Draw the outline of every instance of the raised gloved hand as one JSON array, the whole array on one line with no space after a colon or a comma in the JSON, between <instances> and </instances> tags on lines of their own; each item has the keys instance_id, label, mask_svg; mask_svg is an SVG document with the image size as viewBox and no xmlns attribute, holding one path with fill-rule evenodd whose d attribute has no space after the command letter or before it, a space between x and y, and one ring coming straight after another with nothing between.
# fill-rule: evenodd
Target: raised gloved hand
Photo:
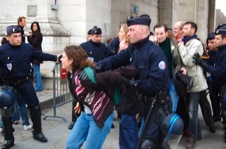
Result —
<instances>
[{"instance_id":1,"label":"raised gloved hand","mask_svg":"<svg viewBox=\"0 0 226 149\"><path fill-rule=\"evenodd\" d=\"M124 77L121 77L120 80L120 84L126 86L136 87L135 86L135 81L134 80L130 80Z\"/></svg>"},{"instance_id":2,"label":"raised gloved hand","mask_svg":"<svg viewBox=\"0 0 226 149\"><path fill-rule=\"evenodd\" d=\"M202 67L206 65L206 63L202 60L201 56L197 53L195 53L193 57L194 62L193 60L193 62L197 65L201 66Z\"/></svg>"}]
</instances>

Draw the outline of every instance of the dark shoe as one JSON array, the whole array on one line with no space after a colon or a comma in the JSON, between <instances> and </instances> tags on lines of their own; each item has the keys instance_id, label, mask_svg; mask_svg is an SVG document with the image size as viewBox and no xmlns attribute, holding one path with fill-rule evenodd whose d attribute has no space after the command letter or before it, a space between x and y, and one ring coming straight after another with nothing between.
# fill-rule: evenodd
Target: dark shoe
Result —
<instances>
[{"instance_id":1,"label":"dark shoe","mask_svg":"<svg viewBox=\"0 0 226 149\"><path fill-rule=\"evenodd\" d=\"M14 146L14 139L12 140L5 140L3 146L2 144L2 149L10 149L10 147Z\"/></svg>"},{"instance_id":2,"label":"dark shoe","mask_svg":"<svg viewBox=\"0 0 226 149\"><path fill-rule=\"evenodd\" d=\"M70 131L73 127L75 123L76 122L71 122L69 126L68 127L68 128Z\"/></svg>"},{"instance_id":3,"label":"dark shoe","mask_svg":"<svg viewBox=\"0 0 226 149\"><path fill-rule=\"evenodd\" d=\"M48 140L47 139L42 132L36 133L37 132L32 131L33 135L33 138L41 142L47 142Z\"/></svg>"},{"instance_id":4,"label":"dark shoe","mask_svg":"<svg viewBox=\"0 0 226 149\"><path fill-rule=\"evenodd\" d=\"M202 136L201 135L197 135L197 140L195 141L201 141L202 140Z\"/></svg>"},{"instance_id":5,"label":"dark shoe","mask_svg":"<svg viewBox=\"0 0 226 149\"><path fill-rule=\"evenodd\" d=\"M209 130L211 133L215 133L216 131L216 130L215 126L211 126L210 125Z\"/></svg>"},{"instance_id":6,"label":"dark shoe","mask_svg":"<svg viewBox=\"0 0 226 149\"><path fill-rule=\"evenodd\" d=\"M194 139L191 137L190 136L187 140L186 149L195 149L195 145L196 143L195 139Z\"/></svg>"},{"instance_id":7,"label":"dark shoe","mask_svg":"<svg viewBox=\"0 0 226 149\"><path fill-rule=\"evenodd\" d=\"M114 124L112 123L111 127L112 129L115 128Z\"/></svg>"}]
</instances>

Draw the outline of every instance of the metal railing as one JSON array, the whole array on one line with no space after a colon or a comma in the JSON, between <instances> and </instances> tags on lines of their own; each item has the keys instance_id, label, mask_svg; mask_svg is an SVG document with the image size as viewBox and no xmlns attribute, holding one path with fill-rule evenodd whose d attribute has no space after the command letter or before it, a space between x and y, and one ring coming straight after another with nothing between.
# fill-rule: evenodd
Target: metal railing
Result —
<instances>
[{"instance_id":1,"label":"metal railing","mask_svg":"<svg viewBox=\"0 0 226 149\"><path fill-rule=\"evenodd\" d=\"M66 70L62 70L62 64L58 62L54 65L52 72L53 72L53 106L52 104L53 111L53 115L51 116L46 116L42 119L45 120L48 118L59 118L65 121L66 123L66 119L65 118L61 116L57 116L56 112L56 108L67 103L72 101L72 97L71 97L68 85L67 79Z\"/></svg>"}]
</instances>

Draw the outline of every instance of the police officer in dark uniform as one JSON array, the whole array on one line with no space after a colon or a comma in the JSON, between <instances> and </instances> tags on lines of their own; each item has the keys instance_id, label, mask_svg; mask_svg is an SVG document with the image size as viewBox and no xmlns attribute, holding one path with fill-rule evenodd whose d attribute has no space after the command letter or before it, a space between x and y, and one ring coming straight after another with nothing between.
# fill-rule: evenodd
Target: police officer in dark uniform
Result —
<instances>
[{"instance_id":1,"label":"police officer in dark uniform","mask_svg":"<svg viewBox=\"0 0 226 149\"><path fill-rule=\"evenodd\" d=\"M106 44L101 43L102 36L102 32L101 28L99 28L96 26L94 26L91 32L91 40L90 40L86 42L81 44L80 46L87 52L88 56L88 57L91 61L98 62L98 61L104 59L102 58L106 58L107 54L107 49L105 45Z\"/></svg>"},{"instance_id":2,"label":"police officer in dark uniform","mask_svg":"<svg viewBox=\"0 0 226 149\"><path fill-rule=\"evenodd\" d=\"M98 71L108 70L117 68L121 66L128 65L134 65L138 71L137 77L133 80L129 80L122 78L123 84L131 86L135 88L139 97L141 105L141 112L146 121L148 113L151 107L152 100L160 91L165 92L169 92L169 75L167 67L167 60L162 50L155 44L149 40L150 26L151 18L147 15L143 15L136 18L127 21L128 29L129 29L128 36L131 43L127 49L123 51L116 55L114 55L97 63ZM142 136L142 143L138 148L144 149L147 148L152 149L156 148L156 144L160 145L160 126L156 123L154 114L157 112L155 110L150 116L147 126Z\"/></svg>"},{"instance_id":3,"label":"police officer in dark uniform","mask_svg":"<svg viewBox=\"0 0 226 149\"><path fill-rule=\"evenodd\" d=\"M221 100L221 114L223 121L222 123L226 126L226 59L225 60L226 54L226 24L222 24L224 25L219 25L215 30L215 38L216 46L218 49L218 50L215 55L213 60L214 64L214 65L207 64L207 63L202 60L199 54L195 54L193 58L195 63L198 65L199 65L207 72L211 74L212 78L212 79L217 85L220 89L219 92ZM224 139L226 144L226 127L225 128L225 134Z\"/></svg>"},{"instance_id":4,"label":"police officer in dark uniform","mask_svg":"<svg viewBox=\"0 0 226 149\"><path fill-rule=\"evenodd\" d=\"M12 125L11 121L12 117L11 107L9 103L16 93L19 93L22 97L25 103L27 104L30 111L31 119L33 123L33 138L41 142L47 142L47 139L42 132L41 119L41 111L38 98L35 91L31 78L31 60L34 58L39 60L50 61L57 61L57 56L52 55L40 52L36 50L32 46L21 41L21 30L19 26L15 25L7 26L7 34L9 43L7 43L0 47L0 76L2 80L1 85L0 108L2 109L4 114L2 116L3 123L5 132L4 135L5 141L2 148L9 148L14 145L14 141ZM6 95L9 94L10 96Z\"/></svg>"}]
</instances>

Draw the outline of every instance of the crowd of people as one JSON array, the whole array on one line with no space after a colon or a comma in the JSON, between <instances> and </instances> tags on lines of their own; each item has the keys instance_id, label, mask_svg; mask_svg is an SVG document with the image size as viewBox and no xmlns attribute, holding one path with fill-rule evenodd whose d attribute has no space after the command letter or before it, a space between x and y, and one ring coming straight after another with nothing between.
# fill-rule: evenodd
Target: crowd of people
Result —
<instances>
[{"instance_id":1,"label":"crowd of people","mask_svg":"<svg viewBox=\"0 0 226 149\"><path fill-rule=\"evenodd\" d=\"M14 100L17 100L20 110L24 104L28 106L33 124L33 137L41 142L47 142L47 138L42 134L39 102L35 91L43 90L40 72L40 63L45 60L58 61L62 62L62 68L67 70L67 77L71 94L74 100L72 104L72 121L69 127L71 131L66 143L66 149L80 149L83 144L85 149L100 149L111 129L114 117L113 113L116 109L120 118L119 129L119 149L149 149L170 148L176 144L171 144L171 135L177 136L178 142L182 135L187 137L186 149L194 149L196 142L202 140L201 127L198 117L198 109L200 105L204 120L211 133L216 133L215 122L222 121L224 128L224 140L226 144L226 61L224 57L226 49L226 24L219 25L214 32L209 34L205 44L201 42L197 35L198 25L194 22L177 21L171 29L164 24L155 24L152 33L150 27L151 19L149 15L144 14L120 23L118 36L110 40L106 44L102 43L102 29L96 26L89 30L87 36L87 41L79 45L72 45L66 46L61 57L48 54L42 52L42 36L40 27L38 22L32 22L31 27L32 32L25 35L22 26L7 26L7 38L8 42L0 47L0 72L2 87L2 92L0 96L0 108L2 108L2 117L5 142L2 147L9 148L14 145L12 122ZM33 71L30 63L33 67L36 83L34 88L32 82ZM143 120L139 131L137 115ZM25 36L30 44L25 43ZM19 53L13 49L19 49ZM210 104L207 97L210 97ZM17 98L11 96L15 94ZM4 105L8 108L3 109Z\"/></svg>"}]
</instances>

